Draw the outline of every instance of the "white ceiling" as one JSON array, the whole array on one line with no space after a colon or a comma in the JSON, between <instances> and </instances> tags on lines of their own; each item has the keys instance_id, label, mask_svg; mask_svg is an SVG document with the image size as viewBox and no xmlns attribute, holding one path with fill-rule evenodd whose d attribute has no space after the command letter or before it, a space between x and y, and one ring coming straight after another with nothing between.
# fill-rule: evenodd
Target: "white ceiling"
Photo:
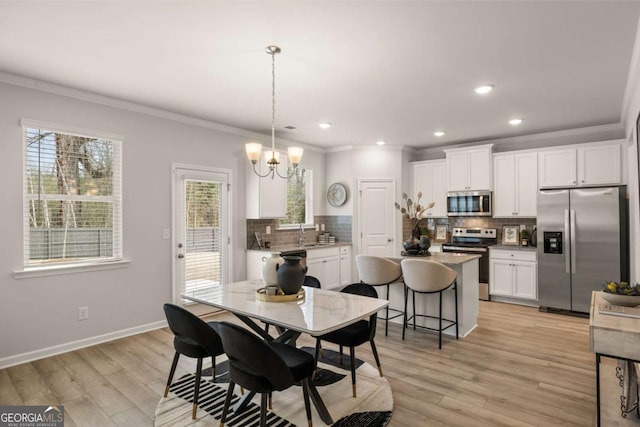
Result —
<instances>
[{"instance_id":1,"label":"white ceiling","mask_svg":"<svg viewBox=\"0 0 640 427\"><path fill-rule=\"evenodd\" d=\"M271 114L271 58L263 50L269 43L281 46L283 53L276 57L276 132L279 137L321 147L371 144L382 138L390 144L424 147L593 126L620 122L624 95L640 10L640 1L226 1L0 1L0 70L261 133L269 133ZM485 83L495 84L494 92L482 97L474 94L473 87ZM525 119L517 129L506 122L515 115ZM333 127L325 132L317 126L320 121L332 121ZM448 132L442 139L432 135L438 128ZM282 129L288 125L297 126L296 131Z\"/></svg>"}]
</instances>

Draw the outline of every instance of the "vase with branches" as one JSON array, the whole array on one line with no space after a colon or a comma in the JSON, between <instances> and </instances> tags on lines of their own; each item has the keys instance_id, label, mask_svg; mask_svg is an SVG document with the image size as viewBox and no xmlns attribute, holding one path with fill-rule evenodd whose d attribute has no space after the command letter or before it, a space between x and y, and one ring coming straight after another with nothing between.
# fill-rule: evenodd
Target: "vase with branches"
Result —
<instances>
[{"instance_id":1,"label":"vase with branches","mask_svg":"<svg viewBox=\"0 0 640 427\"><path fill-rule=\"evenodd\" d=\"M402 193L402 198L406 207L400 205L397 201L394 207L401 212L403 218L408 219L411 225L411 230L409 238L403 242L403 246L407 254L428 254L428 247L431 245L427 237L420 238L420 229L418 225L421 219L425 217L427 212L436 204L433 201L425 205L419 204L422 197L422 192L418 192L415 202L405 193Z\"/></svg>"}]
</instances>

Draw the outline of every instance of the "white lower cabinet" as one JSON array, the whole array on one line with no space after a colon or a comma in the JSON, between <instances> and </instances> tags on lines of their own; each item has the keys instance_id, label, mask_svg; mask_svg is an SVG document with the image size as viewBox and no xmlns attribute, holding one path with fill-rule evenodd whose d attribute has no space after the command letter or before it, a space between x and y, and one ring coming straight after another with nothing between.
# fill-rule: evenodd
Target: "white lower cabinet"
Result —
<instances>
[{"instance_id":1,"label":"white lower cabinet","mask_svg":"<svg viewBox=\"0 0 640 427\"><path fill-rule=\"evenodd\" d=\"M522 251L512 250L490 249L490 291L491 295L512 297L533 300L537 299L537 255L535 251Z\"/></svg>"},{"instance_id":2,"label":"white lower cabinet","mask_svg":"<svg viewBox=\"0 0 640 427\"><path fill-rule=\"evenodd\" d=\"M334 289L339 288L348 280L347 284L349 284L351 279L351 255L349 246L340 246L338 247L323 248L307 250L307 265L308 269L307 274L315 277L320 281L322 289ZM345 279L342 279L343 271Z\"/></svg>"},{"instance_id":3,"label":"white lower cabinet","mask_svg":"<svg viewBox=\"0 0 640 427\"><path fill-rule=\"evenodd\" d=\"M340 286L346 286L352 283L352 265L351 248L347 246L341 246L340 249L340 255L339 259L340 267Z\"/></svg>"}]
</instances>

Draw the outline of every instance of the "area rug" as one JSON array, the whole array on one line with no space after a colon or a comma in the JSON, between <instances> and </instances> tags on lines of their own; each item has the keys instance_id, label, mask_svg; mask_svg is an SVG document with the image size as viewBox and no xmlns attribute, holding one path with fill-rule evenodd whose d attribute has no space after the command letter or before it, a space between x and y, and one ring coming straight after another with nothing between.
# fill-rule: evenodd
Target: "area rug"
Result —
<instances>
[{"instance_id":1,"label":"area rug","mask_svg":"<svg viewBox=\"0 0 640 427\"><path fill-rule=\"evenodd\" d=\"M345 355L341 367L338 353L325 348L318 364L318 373L314 382L334 421L334 427L360 426L383 427L390 421L393 408L393 397L389 383L384 377L380 377L377 368L359 359L356 360L357 397L353 399L352 394L349 356ZM188 374L174 381L166 398L161 398L155 410L155 427L198 426L203 425L218 426L228 386L228 364L226 360L216 364L216 383L211 376L211 369L203 370L197 416L196 420L191 419L195 374ZM277 426L306 426L307 422L301 387L293 386L287 390L273 394L272 410L267 412L267 424ZM259 426L260 396L256 395L245 411L240 414L229 413L225 426ZM325 425L312 405L313 425L320 426ZM240 390L236 385L232 406L240 397ZM314 353L312 348L303 348L307 352Z\"/></svg>"}]
</instances>

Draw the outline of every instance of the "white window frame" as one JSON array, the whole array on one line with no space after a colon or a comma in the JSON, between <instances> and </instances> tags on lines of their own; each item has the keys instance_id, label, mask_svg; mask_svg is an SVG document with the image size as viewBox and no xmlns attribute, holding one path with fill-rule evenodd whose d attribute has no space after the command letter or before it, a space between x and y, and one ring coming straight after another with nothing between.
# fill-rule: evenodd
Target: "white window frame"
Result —
<instances>
[{"instance_id":1,"label":"white window frame","mask_svg":"<svg viewBox=\"0 0 640 427\"><path fill-rule=\"evenodd\" d=\"M122 198L123 189L122 182L123 157L122 153L125 136L105 132L27 119L22 119L20 123L22 130L23 169L22 173L23 191L23 268L13 272L15 278L37 277L125 267L131 262L123 257L123 245ZM26 128L38 129L78 136L103 139L113 141L113 152L114 158L118 158L119 170L114 174L113 183L114 192L112 196L113 210L113 253L112 257L95 258L88 260L78 260L50 265L29 265L29 237L30 229L28 212L25 205L32 199L25 191L26 187L25 183L27 167ZM92 196L78 196L77 200L88 200Z\"/></svg>"},{"instance_id":2,"label":"white window frame","mask_svg":"<svg viewBox=\"0 0 640 427\"><path fill-rule=\"evenodd\" d=\"M309 185L305 185L305 224L303 224L304 229L311 228L315 228L314 222L313 205L313 196L314 176L312 168L298 167L306 170ZM281 225L278 219L278 225L277 230L299 230L299 224L291 224ZM274 178L278 180L278 177Z\"/></svg>"}]
</instances>

